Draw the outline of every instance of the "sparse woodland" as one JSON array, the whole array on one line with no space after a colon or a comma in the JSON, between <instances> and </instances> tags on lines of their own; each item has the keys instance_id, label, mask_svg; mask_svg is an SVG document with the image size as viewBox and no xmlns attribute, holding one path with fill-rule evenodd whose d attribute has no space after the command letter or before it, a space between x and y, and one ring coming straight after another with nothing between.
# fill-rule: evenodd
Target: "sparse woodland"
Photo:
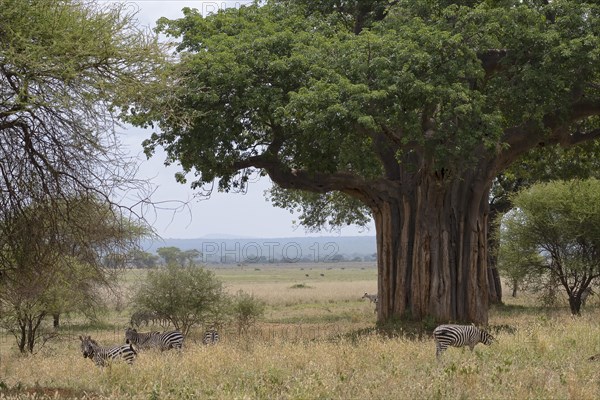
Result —
<instances>
[{"instance_id":1,"label":"sparse woodland","mask_svg":"<svg viewBox=\"0 0 600 400\"><path fill-rule=\"evenodd\" d=\"M0 0L0 399L94 399L504 399L600 399L600 301L598 292L600 242L596 180L588 192L574 183L548 183L539 207L526 194L540 190L535 182L600 177L600 5L595 1L565 0L402 0L336 1L272 0L205 16L187 7L179 20L159 19L155 33L140 27L128 3L72 0ZM155 236L145 217L154 208L149 183L135 180L136 163L120 150L117 129L124 122L155 130L143 144L147 157L164 150L167 163L181 166L174 179L207 197L214 190L246 192L256 176L269 176L275 185L268 195L273 205L297 211L301 225L316 230L375 221L377 250L376 261L345 263L338 254L324 262L212 266L199 270L200 251L164 247L156 256L138 249L140 239ZM88 335L102 345L123 345L125 330L136 320L140 331L180 329L186 334L182 350L140 352L133 364L113 362L102 368L82 356L80 335ZM449 349L437 361L431 333L438 323L475 323L496 337L493 345ZM218 329L219 341L209 346L201 343L206 329ZM541 223L527 233L524 220ZM136 206L119 204L134 195ZM571 184L559 195L553 188ZM363 294L377 293L376 303Z\"/></svg>"}]
</instances>

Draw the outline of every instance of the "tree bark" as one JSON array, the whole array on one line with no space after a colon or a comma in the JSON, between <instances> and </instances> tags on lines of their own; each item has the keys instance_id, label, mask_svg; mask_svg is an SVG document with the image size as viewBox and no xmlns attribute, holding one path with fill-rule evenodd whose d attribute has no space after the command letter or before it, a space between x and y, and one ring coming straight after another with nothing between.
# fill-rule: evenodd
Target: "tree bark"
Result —
<instances>
[{"instance_id":1,"label":"tree bark","mask_svg":"<svg viewBox=\"0 0 600 400\"><path fill-rule=\"evenodd\" d=\"M497 266L497 255L499 243L497 239L498 235L493 233L492 230L499 230L497 226L494 222L497 214L492 210L490 209L488 220L488 237L487 241L488 257L488 267L489 304L502 304L502 289L500 275Z\"/></svg>"},{"instance_id":2,"label":"tree bark","mask_svg":"<svg viewBox=\"0 0 600 400\"><path fill-rule=\"evenodd\" d=\"M488 265L489 289L489 304L502 304L502 286L499 272L497 268L498 254L499 242L498 244L499 230L499 225L497 219L499 215L502 215L509 211L512 207L512 203L505 196L498 199L492 200L489 205L488 230Z\"/></svg>"},{"instance_id":3,"label":"tree bark","mask_svg":"<svg viewBox=\"0 0 600 400\"><path fill-rule=\"evenodd\" d=\"M377 236L380 303L378 309L378 321L386 321L392 318L407 318L419 321L431 316L436 322L473 322L479 324L487 324L488 318L487 224L488 212L488 187L472 173L469 178L453 180L446 182L433 175L422 179L416 186L406 185L414 190L404 191L400 188L396 194L390 191L373 208Z\"/></svg>"},{"instance_id":4,"label":"tree bark","mask_svg":"<svg viewBox=\"0 0 600 400\"><path fill-rule=\"evenodd\" d=\"M21 319L20 319L18 323L19 323L19 336L17 339L17 343L19 350L21 353L25 353L26 339L26 324L25 320Z\"/></svg>"},{"instance_id":5,"label":"tree bark","mask_svg":"<svg viewBox=\"0 0 600 400\"><path fill-rule=\"evenodd\" d=\"M576 315L578 316L582 314L580 314L581 304L581 298L579 295L571 294L573 295L569 295L569 304L572 315Z\"/></svg>"},{"instance_id":6,"label":"tree bark","mask_svg":"<svg viewBox=\"0 0 600 400\"><path fill-rule=\"evenodd\" d=\"M500 277L499 272L496 266L496 257L494 256L488 258L488 273L489 295L489 304L502 304L502 292L501 281Z\"/></svg>"}]
</instances>

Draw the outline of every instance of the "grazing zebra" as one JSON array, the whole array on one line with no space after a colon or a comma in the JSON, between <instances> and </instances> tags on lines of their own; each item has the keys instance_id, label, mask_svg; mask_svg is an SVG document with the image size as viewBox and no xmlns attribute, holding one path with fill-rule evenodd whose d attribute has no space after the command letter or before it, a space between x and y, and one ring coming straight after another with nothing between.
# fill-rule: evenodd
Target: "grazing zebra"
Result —
<instances>
[{"instance_id":1,"label":"grazing zebra","mask_svg":"<svg viewBox=\"0 0 600 400\"><path fill-rule=\"evenodd\" d=\"M213 329L208 330L204 333L202 343L206 345L216 345L219 340L219 335L217 331L213 328Z\"/></svg>"},{"instance_id":2,"label":"grazing zebra","mask_svg":"<svg viewBox=\"0 0 600 400\"><path fill-rule=\"evenodd\" d=\"M450 346L456 347L460 347L468 345L471 351L480 342L486 345L490 345L494 339L489 333L472 325L440 325L432 332L436 343L436 358L439 358L443 352Z\"/></svg>"},{"instance_id":3,"label":"grazing zebra","mask_svg":"<svg viewBox=\"0 0 600 400\"><path fill-rule=\"evenodd\" d=\"M94 340L89 336L79 336L81 343L81 348L84 358L89 358L94 361L97 366L104 366L112 360L120 358L124 359L127 363L132 364L136 357L137 353L132 344L122 345L110 348L102 347Z\"/></svg>"},{"instance_id":4,"label":"grazing zebra","mask_svg":"<svg viewBox=\"0 0 600 400\"><path fill-rule=\"evenodd\" d=\"M128 328L125 333L126 343L130 344L134 344L142 348L158 348L162 351L172 349L170 348L178 349L182 348L184 337L182 333L178 331L168 331L162 333L158 332L138 333L136 329Z\"/></svg>"},{"instance_id":5,"label":"grazing zebra","mask_svg":"<svg viewBox=\"0 0 600 400\"><path fill-rule=\"evenodd\" d=\"M128 328L125 333L126 343L131 343L136 345L140 349L144 349L156 346L151 340L152 337L157 336L161 334L161 332L155 331L143 333L139 333L134 329Z\"/></svg>"},{"instance_id":6,"label":"grazing zebra","mask_svg":"<svg viewBox=\"0 0 600 400\"><path fill-rule=\"evenodd\" d=\"M169 323L169 319L162 317L159 313L151 311L140 310L133 313L130 319L130 325L133 327L139 327L143 324L147 327L150 323L155 324L159 324L162 326L167 326Z\"/></svg>"},{"instance_id":7,"label":"grazing zebra","mask_svg":"<svg viewBox=\"0 0 600 400\"><path fill-rule=\"evenodd\" d=\"M147 311L137 311L132 314L132 315L130 319L130 325L133 326L140 327L143 322L146 326L148 326L151 321L154 322L155 318L155 314L153 312Z\"/></svg>"}]
</instances>

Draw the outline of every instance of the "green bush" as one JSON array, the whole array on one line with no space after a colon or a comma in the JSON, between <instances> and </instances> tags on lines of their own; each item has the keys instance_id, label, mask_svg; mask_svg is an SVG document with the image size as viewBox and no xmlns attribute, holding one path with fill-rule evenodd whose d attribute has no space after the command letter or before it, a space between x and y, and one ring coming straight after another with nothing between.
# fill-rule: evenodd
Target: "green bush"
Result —
<instances>
[{"instance_id":1,"label":"green bush","mask_svg":"<svg viewBox=\"0 0 600 400\"><path fill-rule=\"evenodd\" d=\"M244 292L240 290L233 298L232 305L232 311L233 317L237 325L238 333L246 333L249 328L256 323L257 319L263 316L265 309L265 302L257 298L253 295Z\"/></svg>"},{"instance_id":2,"label":"green bush","mask_svg":"<svg viewBox=\"0 0 600 400\"><path fill-rule=\"evenodd\" d=\"M227 302L227 297L223 290L222 283L215 277L214 273L203 268L195 266L184 267L176 265L170 265L148 272L147 278L137 291L134 297L135 308L151 311L172 323L174 327L186 335L192 326L208 323L218 325L220 321L224 319L227 308L222 305Z\"/></svg>"}]
</instances>

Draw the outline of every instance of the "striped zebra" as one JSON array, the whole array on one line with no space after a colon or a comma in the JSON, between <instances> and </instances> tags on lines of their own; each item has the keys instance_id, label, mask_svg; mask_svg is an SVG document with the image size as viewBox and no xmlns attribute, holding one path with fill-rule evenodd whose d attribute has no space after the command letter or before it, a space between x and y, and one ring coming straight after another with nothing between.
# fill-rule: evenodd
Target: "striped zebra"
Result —
<instances>
[{"instance_id":1,"label":"striped zebra","mask_svg":"<svg viewBox=\"0 0 600 400\"><path fill-rule=\"evenodd\" d=\"M443 352L450 346L456 347L469 346L470 350L472 351L476 344L480 343L480 342L486 345L490 345L494 339L489 333L472 325L440 325L432 332L436 343L436 358L439 358Z\"/></svg>"},{"instance_id":2,"label":"striped zebra","mask_svg":"<svg viewBox=\"0 0 600 400\"><path fill-rule=\"evenodd\" d=\"M151 341L152 337L157 336L161 334L161 332L155 331L143 333L138 333L136 329L127 328L125 335L126 343L130 343L135 344L137 348L141 349L145 349L155 347L155 344Z\"/></svg>"},{"instance_id":3,"label":"striped zebra","mask_svg":"<svg viewBox=\"0 0 600 400\"><path fill-rule=\"evenodd\" d=\"M104 366L112 360L119 359L119 358L124 359L127 363L132 364L136 357L137 353L131 344L122 345L110 348L106 347L102 347L94 340L89 336L79 336L81 343L81 348L84 358L89 358L94 361L97 366Z\"/></svg>"},{"instance_id":4,"label":"striped zebra","mask_svg":"<svg viewBox=\"0 0 600 400\"><path fill-rule=\"evenodd\" d=\"M126 343L135 345L145 349L150 348L157 348L163 351L168 350L172 348L181 350L184 338L182 333L178 331L168 331L162 333L158 332L138 333L136 329L127 328L125 335Z\"/></svg>"},{"instance_id":5,"label":"striped zebra","mask_svg":"<svg viewBox=\"0 0 600 400\"><path fill-rule=\"evenodd\" d=\"M212 329L208 330L204 333L202 343L206 345L216 345L219 340L219 335L217 331L218 330Z\"/></svg>"}]
</instances>

